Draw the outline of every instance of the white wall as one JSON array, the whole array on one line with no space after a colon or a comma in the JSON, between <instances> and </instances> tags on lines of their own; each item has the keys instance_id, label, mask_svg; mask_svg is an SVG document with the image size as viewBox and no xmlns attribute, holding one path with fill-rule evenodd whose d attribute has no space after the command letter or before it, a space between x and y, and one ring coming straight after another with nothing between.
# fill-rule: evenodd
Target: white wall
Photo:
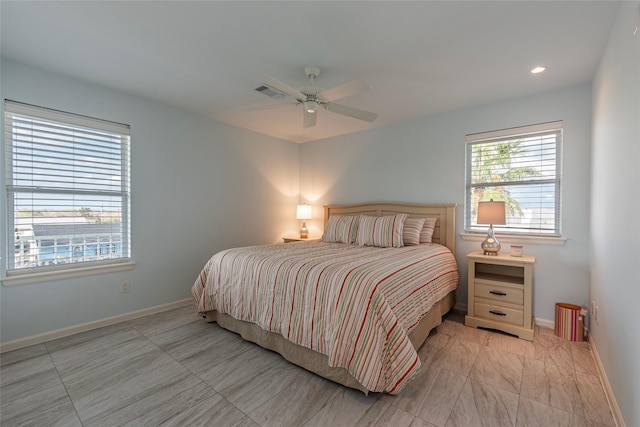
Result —
<instances>
[{"instance_id":1,"label":"white wall","mask_svg":"<svg viewBox=\"0 0 640 427\"><path fill-rule=\"evenodd\" d=\"M294 218L295 205L298 201L298 145L214 122L206 118L110 90L2 59L0 81L1 97L18 101L119 122L131 125L132 178L132 253L136 265L133 271L12 287L0 286L0 340L5 342L191 297L190 289L206 260L216 251L233 246L276 242L283 233L296 231L298 225ZM2 222L2 258L6 260L6 217ZM131 281L131 293L121 293L118 287L123 280ZM4 191L4 167L0 179ZM5 276L3 265L0 276Z\"/></svg>"},{"instance_id":2,"label":"white wall","mask_svg":"<svg viewBox=\"0 0 640 427\"><path fill-rule=\"evenodd\" d=\"M592 242L590 255L591 267L590 297L599 307L598 322L591 325L592 337L627 426L640 426L640 322L637 317L638 305L640 301L640 223L637 216L640 211L640 34L632 36L634 14L638 13L638 2L624 2L621 6L593 87L593 123L591 221L590 230Z\"/></svg>"},{"instance_id":3,"label":"white wall","mask_svg":"<svg viewBox=\"0 0 640 427\"><path fill-rule=\"evenodd\" d=\"M313 202L318 212L313 217L321 218L321 205L371 201L397 201L443 203L457 202L456 226L458 235L463 229L463 209L465 186L465 135L475 133L558 120L564 120L562 195L562 235L568 239L564 246L524 245L524 253L538 257L534 272L534 316L553 322L555 303L560 301L583 305L588 301L588 258L589 160L591 121L591 90L588 83L551 92L483 106L461 110L370 131L303 144L300 156L301 171L300 180L302 196ZM457 296L458 302L467 304L466 253L479 250L480 241L463 241L457 237L456 254L461 273L461 284ZM321 226L320 219L310 222L311 231Z\"/></svg>"}]
</instances>

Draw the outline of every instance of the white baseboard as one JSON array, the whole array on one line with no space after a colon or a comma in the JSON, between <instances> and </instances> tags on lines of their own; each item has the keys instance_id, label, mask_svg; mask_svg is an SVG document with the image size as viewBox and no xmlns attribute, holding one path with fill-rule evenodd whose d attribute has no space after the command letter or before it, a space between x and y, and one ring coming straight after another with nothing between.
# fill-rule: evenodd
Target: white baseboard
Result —
<instances>
[{"instance_id":1,"label":"white baseboard","mask_svg":"<svg viewBox=\"0 0 640 427\"><path fill-rule=\"evenodd\" d=\"M539 318L534 318L535 325L549 328L551 329L555 329L555 320L551 320Z\"/></svg>"},{"instance_id":2,"label":"white baseboard","mask_svg":"<svg viewBox=\"0 0 640 427\"><path fill-rule=\"evenodd\" d=\"M615 422L617 427L626 427L620 408L618 405L601 360L594 341L593 339L589 339L589 343L599 372L601 382L604 388L605 394Z\"/></svg>"},{"instance_id":3,"label":"white baseboard","mask_svg":"<svg viewBox=\"0 0 640 427\"><path fill-rule=\"evenodd\" d=\"M52 340L95 329L142 317L148 315L166 311L193 303L193 298L188 298L169 303L143 309L106 318L56 330L19 339L0 344L0 353L11 351L38 344Z\"/></svg>"}]
</instances>

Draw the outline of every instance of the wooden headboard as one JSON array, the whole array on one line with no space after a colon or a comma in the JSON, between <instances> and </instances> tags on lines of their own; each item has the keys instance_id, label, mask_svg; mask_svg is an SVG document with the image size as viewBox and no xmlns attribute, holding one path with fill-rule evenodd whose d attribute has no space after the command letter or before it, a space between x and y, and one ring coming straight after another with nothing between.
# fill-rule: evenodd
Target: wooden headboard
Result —
<instances>
[{"instance_id":1,"label":"wooden headboard","mask_svg":"<svg viewBox=\"0 0 640 427\"><path fill-rule=\"evenodd\" d=\"M432 240L447 247L455 254L455 212L456 204L421 204L390 202L368 202L364 203L341 205L328 205L324 206L324 224L326 225L330 217L334 215L354 215L385 216L405 213L412 217L420 218L431 217L438 218Z\"/></svg>"}]
</instances>

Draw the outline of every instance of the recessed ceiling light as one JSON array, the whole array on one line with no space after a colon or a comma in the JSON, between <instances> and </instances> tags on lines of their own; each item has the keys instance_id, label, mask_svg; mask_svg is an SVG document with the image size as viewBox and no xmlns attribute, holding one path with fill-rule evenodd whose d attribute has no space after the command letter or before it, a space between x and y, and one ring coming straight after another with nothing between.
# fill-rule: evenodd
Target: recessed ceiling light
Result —
<instances>
[{"instance_id":1,"label":"recessed ceiling light","mask_svg":"<svg viewBox=\"0 0 640 427\"><path fill-rule=\"evenodd\" d=\"M538 74L543 72L547 69L546 68L545 66L537 66L532 69L531 68L531 73L534 74Z\"/></svg>"}]
</instances>

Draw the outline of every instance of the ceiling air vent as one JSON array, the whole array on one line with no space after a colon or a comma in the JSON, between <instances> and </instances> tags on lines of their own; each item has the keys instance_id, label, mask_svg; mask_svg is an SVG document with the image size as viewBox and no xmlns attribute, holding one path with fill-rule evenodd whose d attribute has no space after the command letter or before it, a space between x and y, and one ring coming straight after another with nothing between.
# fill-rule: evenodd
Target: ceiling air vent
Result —
<instances>
[{"instance_id":1,"label":"ceiling air vent","mask_svg":"<svg viewBox=\"0 0 640 427\"><path fill-rule=\"evenodd\" d=\"M284 93L278 90L267 85L263 84L255 89L257 91L270 97L274 99L282 99L288 96Z\"/></svg>"}]
</instances>

